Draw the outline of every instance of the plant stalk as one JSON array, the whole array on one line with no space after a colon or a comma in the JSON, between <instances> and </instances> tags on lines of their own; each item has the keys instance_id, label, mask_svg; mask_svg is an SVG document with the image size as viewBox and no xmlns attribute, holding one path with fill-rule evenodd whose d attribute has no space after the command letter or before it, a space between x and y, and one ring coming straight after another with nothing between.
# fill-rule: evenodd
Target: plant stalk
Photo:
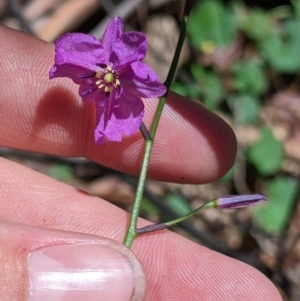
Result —
<instances>
[{"instance_id":1,"label":"plant stalk","mask_svg":"<svg viewBox=\"0 0 300 301\"><path fill-rule=\"evenodd\" d=\"M139 177L138 182L136 193L132 211L129 223L125 236L123 244L130 249L134 240L137 235L136 231L137 221L139 216L140 208L144 190L150 159L151 154L156 133L159 122L166 100L169 90L170 86L175 75L176 69L178 64L179 58L185 37L188 19L188 14L190 10L185 9L183 19L181 24L180 33L174 56L171 65L167 78L164 84L167 88L167 91L164 96L160 98L153 120L150 131L151 140L145 140L145 147L143 159ZM186 5L191 1L187 0Z\"/></svg>"}]
</instances>

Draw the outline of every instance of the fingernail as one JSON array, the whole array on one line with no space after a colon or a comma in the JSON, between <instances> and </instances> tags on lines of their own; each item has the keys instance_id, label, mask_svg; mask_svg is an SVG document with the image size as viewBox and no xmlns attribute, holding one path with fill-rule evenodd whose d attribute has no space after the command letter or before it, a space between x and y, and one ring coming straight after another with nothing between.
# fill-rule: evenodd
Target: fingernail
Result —
<instances>
[{"instance_id":1,"label":"fingernail","mask_svg":"<svg viewBox=\"0 0 300 301\"><path fill-rule=\"evenodd\" d=\"M115 300L122 301L134 301L142 300L145 292L145 279L142 267L133 254L129 250L124 247L119 250L110 246L91 244L74 244L70 245L56 245L39 248L30 253L28 262L30 283L30 296L29 301L101 301L99 300L111 301Z\"/></svg>"}]
</instances>

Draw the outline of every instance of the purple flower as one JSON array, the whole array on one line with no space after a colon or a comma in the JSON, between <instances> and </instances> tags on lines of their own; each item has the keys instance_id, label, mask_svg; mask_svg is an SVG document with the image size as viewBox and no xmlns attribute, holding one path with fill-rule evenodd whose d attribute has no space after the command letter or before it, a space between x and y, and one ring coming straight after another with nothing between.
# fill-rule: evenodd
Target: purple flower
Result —
<instances>
[{"instance_id":1,"label":"purple flower","mask_svg":"<svg viewBox=\"0 0 300 301\"><path fill-rule=\"evenodd\" d=\"M145 35L139 32L123 32L123 25L120 18L115 18L108 24L101 43L95 37L80 33L68 33L59 38L55 45L55 63L49 74L50 79L57 77L70 77L79 87L79 93L83 101L95 104L96 120L96 128L94 133L95 143L100 144L107 139L113 141L121 141L123 134L128 136L134 134L141 124L144 113L144 106L141 98L158 97L163 95L166 91L166 87L160 83L159 79L152 69L140 61L145 57L147 49L147 43Z\"/></svg>"},{"instance_id":2,"label":"purple flower","mask_svg":"<svg viewBox=\"0 0 300 301\"><path fill-rule=\"evenodd\" d=\"M220 209L232 209L241 208L249 206L255 205L262 202L267 200L266 196L262 194L252 194L248 195L236 195L222 196L213 201L213 207Z\"/></svg>"}]
</instances>

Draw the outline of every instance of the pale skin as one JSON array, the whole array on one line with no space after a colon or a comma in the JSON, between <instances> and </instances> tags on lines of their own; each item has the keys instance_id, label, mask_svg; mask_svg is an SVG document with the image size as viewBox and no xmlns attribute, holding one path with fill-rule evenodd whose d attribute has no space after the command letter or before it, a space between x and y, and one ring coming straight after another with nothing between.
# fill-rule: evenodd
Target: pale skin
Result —
<instances>
[{"instance_id":1,"label":"pale skin","mask_svg":"<svg viewBox=\"0 0 300 301\"><path fill-rule=\"evenodd\" d=\"M93 105L83 104L77 93L78 88L71 80L65 79L48 80L48 72L53 64L54 46L19 32L0 26L0 38L1 42L0 55L0 145L9 147L64 156L84 156L103 165L137 175L142 156L143 142L140 132L120 143L108 143L102 146L95 146L93 141L94 119ZM146 300L254 300L276 301L282 300L274 285L262 274L250 266L207 249L169 231L162 231L137 238L132 248L144 267L147 278L148 288ZM129 217L127 213L105 201L86 194L74 188L1 158L0 189L0 219L18 223L70 231L87 233L110 238L122 242ZM149 172L150 177L159 180L196 184L212 181L223 175L233 164L236 151L236 141L233 133L229 126L217 116L209 112L200 105L172 93L168 97L167 104L158 131ZM157 99L148 99L144 101L146 108L145 125L149 125L157 103ZM139 226L147 225L148 221L140 220Z\"/></svg>"}]
</instances>

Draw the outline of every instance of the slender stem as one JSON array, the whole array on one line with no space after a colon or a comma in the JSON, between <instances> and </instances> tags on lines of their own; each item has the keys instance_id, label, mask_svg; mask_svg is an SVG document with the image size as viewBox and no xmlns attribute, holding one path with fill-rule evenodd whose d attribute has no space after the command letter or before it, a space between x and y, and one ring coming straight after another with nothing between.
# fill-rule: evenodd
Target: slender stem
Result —
<instances>
[{"instance_id":1,"label":"slender stem","mask_svg":"<svg viewBox=\"0 0 300 301\"><path fill-rule=\"evenodd\" d=\"M187 25L188 23L188 15L184 15L183 18L180 29L180 33L177 45L169 72L164 84L169 88L171 84L175 74L179 59L182 48L185 38Z\"/></svg>"},{"instance_id":2,"label":"slender stem","mask_svg":"<svg viewBox=\"0 0 300 301\"><path fill-rule=\"evenodd\" d=\"M151 136L147 128L144 123L145 122L142 122L139 129L140 129L140 131L144 139L144 140L148 141L146 140L152 140Z\"/></svg>"},{"instance_id":3,"label":"slender stem","mask_svg":"<svg viewBox=\"0 0 300 301\"><path fill-rule=\"evenodd\" d=\"M152 232L163 230L168 228L168 226L164 223L160 222L162 223L157 223L140 228L136 229L137 236L138 235L147 233Z\"/></svg>"},{"instance_id":4,"label":"slender stem","mask_svg":"<svg viewBox=\"0 0 300 301\"><path fill-rule=\"evenodd\" d=\"M177 224L191 217L200 211L201 211L207 208L213 208L214 206L214 201L213 201L205 204L194 210L183 216L173 220L165 223L167 227L169 227Z\"/></svg>"},{"instance_id":5,"label":"slender stem","mask_svg":"<svg viewBox=\"0 0 300 301\"><path fill-rule=\"evenodd\" d=\"M136 230L136 234L138 235L142 234L161 230L166 229L172 226L184 221L191 217L197 213L207 208L217 208L223 210L237 208L241 208L255 205L263 202L267 200L267 196L263 194L260 193L256 194L232 195L222 196L211 201L203 205L183 216L175 219L171 221L163 223L158 223L150 225L137 229Z\"/></svg>"},{"instance_id":6,"label":"slender stem","mask_svg":"<svg viewBox=\"0 0 300 301\"><path fill-rule=\"evenodd\" d=\"M183 44L185 38L188 16L184 14L183 20L181 25L180 34L178 41L173 59L171 65L165 84L167 88L167 92L164 96L160 98L153 120L150 131L151 140L145 140L145 149L143 159L136 192L135 198L128 228L123 242L126 247L130 248L137 234L136 231L136 227L143 195L146 179L148 169L155 136L159 121L164 107L171 83L174 77L180 54Z\"/></svg>"},{"instance_id":7,"label":"slender stem","mask_svg":"<svg viewBox=\"0 0 300 301\"><path fill-rule=\"evenodd\" d=\"M165 97L162 97L159 102L153 121L150 132L151 140L145 140L145 150L139 178L133 207L129 224L124 240L124 245L129 248L130 248L137 234L135 230L139 213L145 185L147 173L149 165L150 157L153 145L154 139L158 125L159 120L165 103Z\"/></svg>"},{"instance_id":8,"label":"slender stem","mask_svg":"<svg viewBox=\"0 0 300 301\"><path fill-rule=\"evenodd\" d=\"M150 225L137 229L136 230L136 234L138 235L147 233L161 230L166 229L181 222L182 222L191 217L197 213L207 208L211 208L215 207L215 202L213 201L205 204L192 211L185 215L181 217L168 222L162 223L158 223Z\"/></svg>"}]
</instances>

